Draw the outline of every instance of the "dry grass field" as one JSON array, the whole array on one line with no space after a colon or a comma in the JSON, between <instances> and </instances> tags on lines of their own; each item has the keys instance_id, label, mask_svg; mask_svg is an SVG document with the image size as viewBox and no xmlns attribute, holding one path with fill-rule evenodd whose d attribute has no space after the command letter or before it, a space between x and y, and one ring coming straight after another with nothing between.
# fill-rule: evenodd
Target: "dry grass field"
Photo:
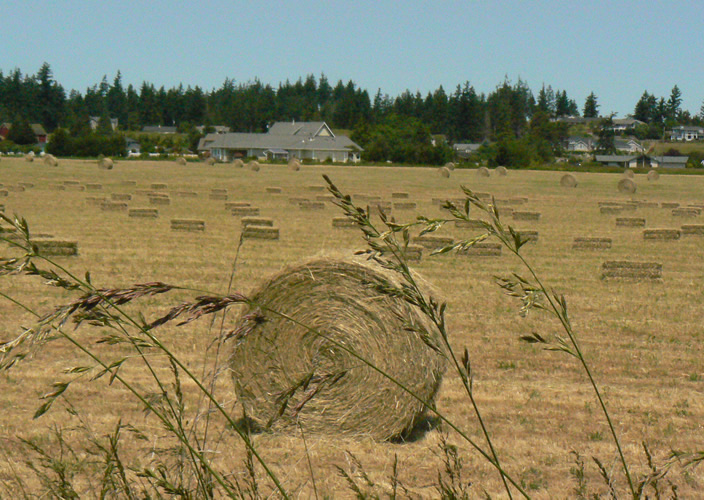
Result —
<instances>
[{"instance_id":1,"label":"dry grass field","mask_svg":"<svg viewBox=\"0 0 704 500\"><path fill-rule=\"evenodd\" d=\"M680 218L659 203L704 204L704 177L662 175L656 183L636 174L637 193L618 193L619 174L576 173L577 188L560 187L561 172L509 171L507 176L478 177L473 170L456 170L446 179L436 169L304 166L297 173L284 166L261 165L261 171L175 162L117 162L113 170L101 170L94 161L60 160L58 168L4 158L0 164L0 182L9 193L0 199L7 215L16 213L27 219L31 231L78 243L79 256L55 258L81 278L89 270L95 287L126 287L138 283L158 281L215 294L226 294L241 232L241 217L231 215L225 203L248 202L280 229L279 239L245 239L239 253L231 290L246 293L284 267L317 255L347 255L365 246L359 230L332 227L332 218L343 214L327 200L322 210L302 209L289 198L320 199L324 173L345 193L375 196L391 203L392 193L407 192L417 208L390 212L399 221L410 221L420 214L435 217L443 215L434 198L461 198L460 184L505 200L527 199L514 210L541 214L537 220L504 220L520 229L538 231L538 240L525 246L525 255L547 285L566 296L573 325L603 393L635 477L650 471L641 443L645 441L659 464L674 450L704 451L704 235L686 235L677 240L644 240L643 230L704 223L704 215ZM475 395L505 469L535 498L574 498L574 450L584 458L590 491L606 495L607 489L591 457L596 455L616 479L616 488L626 497L626 486L605 421L584 374L574 358L519 341L520 335L561 333L558 322L536 311L520 318L517 303L498 287L494 277L526 272L505 248L500 256L426 255L413 265L448 303L448 327L455 350L469 349L472 363ZM80 377L46 415L34 421L32 416L54 381L76 378L61 371L87 362L67 341L56 341L0 377L0 498L18 491L17 476L36 489L40 482L24 463L30 455L17 438L31 439L56 451L51 429L59 425L76 445L77 455L64 454L78 481L89 492L92 467L83 446L112 432L120 419L146 432L149 440L139 440L125 429L120 449L126 465L140 469L173 444L154 417L118 383ZM390 490L395 457L398 463L399 496L438 498L437 477L444 470L439 444L447 428L442 425L406 443L384 443L331 436L258 434L252 441L293 497L354 497L336 465L359 478L359 463L371 481L358 480L368 493L384 498ZM169 324L154 332L194 372L207 378L215 360L221 315L214 321L207 317L180 327ZM0 276L0 291L42 313L75 298L66 291L46 286L36 277ZM450 432L446 440L458 446L463 480L472 482L470 497L505 497L497 472L463 441ZM219 471L246 480L245 450L238 436L214 418L207 447ZM484 447L484 441L457 374L448 370L437 401L438 409ZM662 263L661 281L601 280L601 263L621 259ZM204 292L183 290L144 299L128 308L151 319ZM34 322L33 316L8 300L0 299L0 341L8 341ZM682 498L696 498L704 487L703 470L674 467L660 487L667 491L671 480ZM117 194L131 194L128 208L158 208L158 218L130 218L125 207L105 210L87 199ZM88 325L66 330L109 358L133 352L126 347L92 343L105 332ZM154 391L139 359L129 359L122 372L145 392ZM182 379L190 426L204 404L193 384ZM230 379L221 376L214 390L227 410L238 414ZM601 213L599 202L633 201L653 202L619 214ZM610 249L573 249L574 238L612 238ZM204 231L171 230L172 219L204 220ZM461 239L478 232L447 225L437 234ZM646 228L616 226L616 217L644 217ZM154 183L171 201L167 204L148 198ZM259 468L259 485L265 497L273 488ZM153 356L155 371L169 373L163 356ZM234 307L224 320L224 329L232 328L237 314ZM23 192L13 189L22 183L34 184ZM80 417L65 411L70 404Z\"/></svg>"}]
</instances>

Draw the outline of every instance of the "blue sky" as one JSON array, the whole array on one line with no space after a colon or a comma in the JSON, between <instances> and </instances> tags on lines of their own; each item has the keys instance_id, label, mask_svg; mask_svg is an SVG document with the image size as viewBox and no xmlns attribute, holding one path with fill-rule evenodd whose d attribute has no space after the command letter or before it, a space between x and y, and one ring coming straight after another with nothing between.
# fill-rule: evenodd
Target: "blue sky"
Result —
<instances>
[{"instance_id":1,"label":"blue sky","mask_svg":"<svg viewBox=\"0 0 704 500\"><path fill-rule=\"evenodd\" d=\"M644 91L667 98L675 84L682 90L682 107L697 115L704 100L704 7L702 0L656 1L427 1L226 1L164 1L0 0L0 24L4 40L0 48L0 69L6 73L15 68L34 75L44 61L50 63L56 79L67 89L83 91L106 76L111 83L119 68L125 85L147 81L159 86L198 85L207 90L220 87L227 76L239 83L256 79L276 86L283 81L324 73L332 83L351 80L373 96L377 89L394 97L407 89L424 94L442 85L448 93L467 80L480 92L489 93L507 77L512 81L525 80L536 95L543 83L565 91L582 109L585 97L594 90L603 114L614 112L621 116L630 113Z\"/></svg>"}]
</instances>

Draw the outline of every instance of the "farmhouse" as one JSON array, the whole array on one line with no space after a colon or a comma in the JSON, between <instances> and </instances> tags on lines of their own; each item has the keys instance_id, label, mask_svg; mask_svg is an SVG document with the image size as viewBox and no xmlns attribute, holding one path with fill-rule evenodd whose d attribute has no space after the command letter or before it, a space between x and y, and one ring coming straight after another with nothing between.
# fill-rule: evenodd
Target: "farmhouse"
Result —
<instances>
[{"instance_id":1,"label":"farmhouse","mask_svg":"<svg viewBox=\"0 0 704 500\"><path fill-rule=\"evenodd\" d=\"M595 155L595 161L602 164L606 166L612 166L624 168L634 168L638 166L637 164L639 157L635 155Z\"/></svg>"},{"instance_id":2,"label":"farmhouse","mask_svg":"<svg viewBox=\"0 0 704 500\"><path fill-rule=\"evenodd\" d=\"M237 158L252 157L288 160L292 159L321 161L330 160L337 162L360 162L362 148L346 136L336 136L325 122L275 122L266 133L241 133L209 134L201 140L198 146L198 153L209 153L212 157L225 162L230 162Z\"/></svg>"},{"instance_id":3,"label":"farmhouse","mask_svg":"<svg viewBox=\"0 0 704 500\"><path fill-rule=\"evenodd\" d=\"M634 118L626 118L622 119L613 119L613 129L615 133L621 133L627 130L631 130L640 125L645 125L645 123L641 121Z\"/></svg>"},{"instance_id":4,"label":"farmhouse","mask_svg":"<svg viewBox=\"0 0 704 500\"><path fill-rule=\"evenodd\" d=\"M687 156L654 156L650 158L650 163L653 168L685 168L689 157Z\"/></svg>"},{"instance_id":5,"label":"farmhouse","mask_svg":"<svg viewBox=\"0 0 704 500\"><path fill-rule=\"evenodd\" d=\"M678 126L672 128L670 135L670 141L690 141L695 140L704 139L704 128L695 126Z\"/></svg>"},{"instance_id":6,"label":"farmhouse","mask_svg":"<svg viewBox=\"0 0 704 500\"><path fill-rule=\"evenodd\" d=\"M458 157L464 159L468 158L479 150L485 143L457 143L453 145L454 151Z\"/></svg>"}]
</instances>

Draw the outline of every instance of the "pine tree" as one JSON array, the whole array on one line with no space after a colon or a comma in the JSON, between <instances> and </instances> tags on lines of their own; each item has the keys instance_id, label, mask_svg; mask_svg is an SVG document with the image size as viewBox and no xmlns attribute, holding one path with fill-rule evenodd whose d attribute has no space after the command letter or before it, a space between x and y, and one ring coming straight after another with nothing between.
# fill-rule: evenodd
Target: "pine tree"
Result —
<instances>
[{"instance_id":1,"label":"pine tree","mask_svg":"<svg viewBox=\"0 0 704 500\"><path fill-rule=\"evenodd\" d=\"M598 117L598 110L599 106L596 95L592 91L587 97L584 105L583 116L586 118L594 118Z\"/></svg>"}]
</instances>

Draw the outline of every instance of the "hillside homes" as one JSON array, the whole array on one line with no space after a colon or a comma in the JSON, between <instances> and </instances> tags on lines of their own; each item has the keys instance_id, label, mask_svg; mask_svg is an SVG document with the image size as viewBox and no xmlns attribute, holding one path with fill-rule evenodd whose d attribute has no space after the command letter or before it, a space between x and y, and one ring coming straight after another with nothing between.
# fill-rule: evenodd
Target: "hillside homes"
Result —
<instances>
[{"instance_id":1,"label":"hillside homes","mask_svg":"<svg viewBox=\"0 0 704 500\"><path fill-rule=\"evenodd\" d=\"M198 153L208 153L219 161L230 162L237 158L254 157L270 160L274 159L289 160L295 158L302 160L345 162L360 162L362 148L346 136L336 136L325 122L275 122L266 133L215 133L206 135L198 144Z\"/></svg>"}]
</instances>

